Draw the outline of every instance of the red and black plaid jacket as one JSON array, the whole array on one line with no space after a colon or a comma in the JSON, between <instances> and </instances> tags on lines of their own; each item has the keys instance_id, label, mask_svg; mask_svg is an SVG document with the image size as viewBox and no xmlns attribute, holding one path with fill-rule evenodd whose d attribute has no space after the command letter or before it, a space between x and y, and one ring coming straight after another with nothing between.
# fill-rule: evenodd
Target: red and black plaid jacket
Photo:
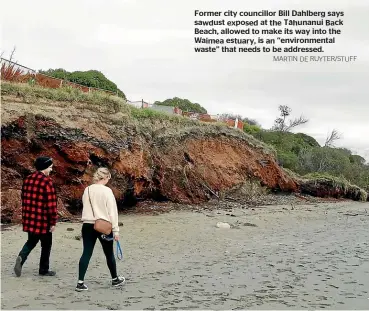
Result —
<instances>
[{"instance_id":1,"label":"red and black plaid jacket","mask_svg":"<svg viewBox=\"0 0 369 311\"><path fill-rule=\"evenodd\" d=\"M57 199L55 189L51 180L49 177L38 171L26 177L23 183L21 196L22 200L22 219L23 231L38 234L44 234L49 232L50 227L56 225L57 217Z\"/></svg>"}]
</instances>

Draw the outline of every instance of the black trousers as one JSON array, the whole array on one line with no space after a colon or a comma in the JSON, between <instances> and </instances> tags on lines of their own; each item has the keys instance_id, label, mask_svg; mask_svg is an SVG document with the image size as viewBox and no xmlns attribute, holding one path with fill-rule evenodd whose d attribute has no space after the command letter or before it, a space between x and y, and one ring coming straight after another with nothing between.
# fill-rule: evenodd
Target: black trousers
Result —
<instances>
[{"instance_id":1,"label":"black trousers","mask_svg":"<svg viewBox=\"0 0 369 311\"><path fill-rule=\"evenodd\" d=\"M106 259L107 265L109 269L112 278L116 278L117 274L116 263L113 248L114 240L109 241L102 238L102 234L96 231L93 224L85 223L82 226L83 251L82 255L79 262L79 280L84 281L85 274L86 274L90 259L91 259L93 252L97 239L99 239L103 249ZM113 237L112 233L109 237Z\"/></svg>"},{"instance_id":2,"label":"black trousers","mask_svg":"<svg viewBox=\"0 0 369 311\"><path fill-rule=\"evenodd\" d=\"M28 232L28 239L19 254L22 259L22 267L29 255L38 243L41 240L41 254L39 266L39 273L45 273L49 271L49 266L50 256L52 245L52 233L50 232L43 234L36 234Z\"/></svg>"}]
</instances>

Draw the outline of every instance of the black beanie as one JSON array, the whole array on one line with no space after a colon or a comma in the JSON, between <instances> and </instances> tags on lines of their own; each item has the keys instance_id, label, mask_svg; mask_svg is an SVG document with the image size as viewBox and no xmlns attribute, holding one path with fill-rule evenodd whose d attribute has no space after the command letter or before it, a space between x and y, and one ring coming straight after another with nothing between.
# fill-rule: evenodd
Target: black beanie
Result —
<instances>
[{"instance_id":1,"label":"black beanie","mask_svg":"<svg viewBox=\"0 0 369 311\"><path fill-rule=\"evenodd\" d=\"M35 166L38 171L41 171L49 167L53 164L53 162L52 158L48 157L40 156L42 157L38 157L35 162Z\"/></svg>"}]
</instances>

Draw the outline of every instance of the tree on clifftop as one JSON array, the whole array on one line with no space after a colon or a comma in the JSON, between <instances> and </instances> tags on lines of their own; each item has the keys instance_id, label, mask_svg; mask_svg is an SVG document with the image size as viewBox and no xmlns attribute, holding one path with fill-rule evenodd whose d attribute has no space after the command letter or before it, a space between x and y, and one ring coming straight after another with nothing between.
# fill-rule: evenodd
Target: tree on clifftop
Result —
<instances>
[{"instance_id":1,"label":"tree on clifftop","mask_svg":"<svg viewBox=\"0 0 369 311\"><path fill-rule=\"evenodd\" d=\"M331 133L327 136L324 146L327 147L333 147L335 141L341 139L342 135L337 132L337 130L333 129Z\"/></svg>"},{"instance_id":2,"label":"tree on clifftop","mask_svg":"<svg viewBox=\"0 0 369 311\"><path fill-rule=\"evenodd\" d=\"M125 94L119 89L118 89L117 85L105 77L105 75L99 71L96 70L82 71L69 72L61 68L57 69L50 69L46 71L40 70L39 71L40 74L44 74L52 77L65 80L79 84L88 87L98 88L110 91L118 94L119 98L120 97L126 98Z\"/></svg>"},{"instance_id":3,"label":"tree on clifftop","mask_svg":"<svg viewBox=\"0 0 369 311\"><path fill-rule=\"evenodd\" d=\"M164 100L163 102L157 101L154 102L155 105L162 105L166 106L177 107L181 109L183 111L194 112L203 114L207 114L207 110L203 107L197 103L193 103L187 99L183 99L176 97L173 98Z\"/></svg>"},{"instance_id":4,"label":"tree on clifftop","mask_svg":"<svg viewBox=\"0 0 369 311\"><path fill-rule=\"evenodd\" d=\"M275 120L274 125L271 130L283 132L288 132L293 128L306 123L308 122L308 119L306 119L302 116L299 117L289 121L288 124L286 118L291 115L290 114L292 110L288 106L284 105L280 105L278 109L280 110L280 117Z\"/></svg>"}]
</instances>

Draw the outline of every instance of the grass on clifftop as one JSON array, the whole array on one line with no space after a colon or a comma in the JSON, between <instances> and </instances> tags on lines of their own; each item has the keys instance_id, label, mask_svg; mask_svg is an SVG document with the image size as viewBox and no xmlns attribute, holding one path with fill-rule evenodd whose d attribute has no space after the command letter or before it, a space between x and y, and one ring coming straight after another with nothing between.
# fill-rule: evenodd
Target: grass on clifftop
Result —
<instances>
[{"instance_id":1,"label":"grass on clifftop","mask_svg":"<svg viewBox=\"0 0 369 311\"><path fill-rule=\"evenodd\" d=\"M179 139L191 137L224 136L236 138L246 142L262 150L266 153L276 155L274 148L264 143L250 135L238 129L229 128L226 124L218 122L204 122L177 115L172 115L146 108L142 109L130 105L122 98L105 93L96 91L89 93L84 92L80 90L69 86L58 88L47 88L36 85L32 85L25 83L14 83L5 81L1 81L1 95L11 95L23 98L24 103L35 104L39 101L45 100L51 104L57 102L67 103L64 107L69 104L77 106L84 103L83 108L95 111L98 106L99 112L105 114L107 118L118 126L125 123L117 119L118 113L124 113L141 133L150 133L150 135L164 142L170 139ZM89 107L90 104L94 105Z\"/></svg>"},{"instance_id":2,"label":"grass on clifftop","mask_svg":"<svg viewBox=\"0 0 369 311\"><path fill-rule=\"evenodd\" d=\"M5 81L1 81L1 95L14 95L23 98L26 103L35 103L39 99L47 99L56 102L68 102L73 103L82 102L97 105L104 105L108 108L118 112L118 111L127 112L124 106L126 104L125 100L119 97L110 95L103 92L95 92L87 93L71 86L67 86L55 89L51 88L46 88L36 85L32 85L24 83L14 83Z\"/></svg>"}]
</instances>

